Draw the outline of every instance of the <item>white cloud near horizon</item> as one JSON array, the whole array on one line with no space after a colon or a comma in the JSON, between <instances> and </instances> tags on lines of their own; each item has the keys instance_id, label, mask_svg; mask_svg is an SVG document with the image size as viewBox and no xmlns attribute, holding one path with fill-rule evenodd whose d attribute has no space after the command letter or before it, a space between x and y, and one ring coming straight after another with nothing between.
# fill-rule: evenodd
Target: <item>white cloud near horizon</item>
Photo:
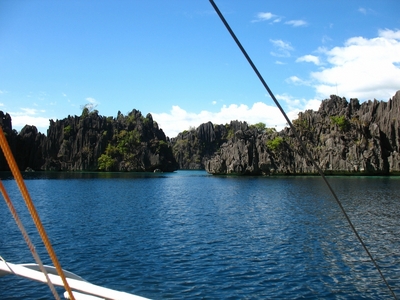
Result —
<instances>
[{"instance_id":1,"label":"white cloud near horizon","mask_svg":"<svg viewBox=\"0 0 400 300\"><path fill-rule=\"evenodd\" d=\"M396 91L400 89L400 30L393 31L393 30L386 29L378 31L378 37L368 39L363 37L353 37L348 39L343 46L335 47L331 49L321 48L318 50L325 59L323 65L318 57L311 55L306 55L297 59L296 62L311 62L324 66L324 68L310 73L311 82L299 79L291 81L296 84L303 82L314 87L316 94L315 98L322 99L327 98L332 94L336 94L349 98L357 98L361 100L371 100L377 97L381 100L387 100L393 96Z\"/></svg>"},{"instance_id":2,"label":"white cloud near horizon","mask_svg":"<svg viewBox=\"0 0 400 300\"><path fill-rule=\"evenodd\" d=\"M16 112L8 112L12 120L12 128L18 131L20 131L25 125L29 125L37 127L38 131L42 133L46 133L49 126L49 120L53 118L43 117L39 115L47 112L44 110L40 110L32 108L20 108L20 111Z\"/></svg>"},{"instance_id":3,"label":"white cloud near horizon","mask_svg":"<svg viewBox=\"0 0 400 300\"><path fill-rule=\"evenodd\" d=\"M151 113L154 120L158 123L160 128L163 129L164 133L171 138L176 137L181 132L189 129L193 127L197 127L204 123L211 122L214 124L227 124L234 120L245 121L250 125L255 124L260 122L265 123L267 127L272 127L281 130L288 124L279 109L275 106L268 105L262 102L256 102L250 107L244 104L236 105L238 104L223 105L219 112L202 111L199 113L188 112L178 106L173 106L169 113ZM286 94L282 95L276 95L277 100L282 104L284 101L288 108L286 113L291 121L297 118L299 112L309 109L318 110L322 100L312 99L308 100L304 99L298 99Z\"/></svg>"},{"instance_id":4,"label":"white cloud near horizon","mask_svg":"<svg viewBox=\"0 0 400 300\"><path fill-rule=\"evenodd\" d=\"M10 114L12 118L12 127L18 131L19 131L26 125L32 125L36 127L37 127L38 131L42 133L46 133L48 128L49 128L50 122L48 121L52 118L38 117L39 116L22 115L17 115L13 117L10 112Z\"/></svg>"},{"instance_id":5,"label":"white cloud near horizon","mask_svg":"<svg viewBox=\"0 0 400 300\"><path fill-rule=\"evenodd\" d=\"M238 104L223 105L219 112L202 111L199 113L188 112L178 106L173 106L169 113L151 113L154 120L158 123L160 128L163 129L164 133L171 138L176 137L179 133L192 127L196 128L203 123L211 122L214 124L225 124L235 120L242 121L246 121L249 125L261 122L265 123L267 127L276 127L278 131L285 126L286 122L284 118L277 107L268 105L262 102L255 102L252 107L243 104L237 105Z\"/></svg>"},{"instance_id":6,"label":"white cloud near horizon","mask_svg":"<svg viewBox=\"0 0 400 300\"><path fill-rule=\"evenodd\" d=\"M202 111L198 113L189 112L177 106L173 106L169 113L151 113L154 121L156 121L167 136L171 138L176 137L179 133L192 127L196 128L202 124L210 121L214 124L226 124L235 120L247 122L249 125L261 122L265 123L267 127L272 127L281 130L286 126L286 121L277 107L266 104L262 102L256 102L250 107L244 104L236 105L238 104L223 105L218 112ZM41 133L46 133L49 126L49 119L55 120L58 118L50 118L38 116L39 111L34 109L24 109L20 112L16 113L11 113L13 129L19 131L26 125L35 125ZM299 112L309 109L318 110L321 101L315 100L296 99L293 97L285 94L283 95L275 95L282 105L283 101L289 109L286 112L290 120L296 119Z\"/></svg>"}]
</instances>

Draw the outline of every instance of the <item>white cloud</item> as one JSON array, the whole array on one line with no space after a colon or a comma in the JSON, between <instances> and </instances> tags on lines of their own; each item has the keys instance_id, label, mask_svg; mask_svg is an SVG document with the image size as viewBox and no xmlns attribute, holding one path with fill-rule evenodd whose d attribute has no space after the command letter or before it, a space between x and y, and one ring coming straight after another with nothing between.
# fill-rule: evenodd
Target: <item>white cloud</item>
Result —
<instances>
[{"instance_id":1,"label":"white cloud","mask_svg":"<svg viewBox=\"0 0 400 300\"><path fill-rule=\"evenodd\" d=\"M295 61L298 62L311 62L315 64L315 65L319 65L320 63L320 61L318 57L313 55L307 55L300 57Z\"/></svg>"},{"instance_id":2,"label":"white cloud","mask_svg":"<svg viewBox=\"0 0 400 300\"><path fill-rule=\"evenodd\" d=\"M38 111L37 109L27 108L21 108L22 112L23 113L16 113L16 115L36 115Z\"/></svg>"},{"instance_id":3,"label":"white cloud","mask_svg":"<svg viewBox=\"0 0 400 300\"><path fill-rule=\"evenodd\" d=\"M285 24L290 25L292 25L294 27L306 26L309 24L306 21L302 20L292 20L285 22Z\"/></svg>"},{"instance_id":4,"label":"white cloud","mask_svg":"<svg viewBox=\"0 0 400 300\"><path fill-rule=\"evenodd\" d=\"M286 94L279 94L275 96L277 97L276 98L280 103L282 107L283 102L286 104L287 108L285 111L289 119L292 120L297 119L299 112L302 112L310 109L316 111L320 108L321 100L313 99L298 99L290 95Z\"/></svg>"},{"instance_id":5,"label":"white cloud","mask_svg":"<svg viewBox=\"0 0 400 300\"><path fill-rule=\"evenodd\" d=\"M280 22L281 21L281 17L278 16L273 14L270 12L260 12L256 14L256 19L252 20L252 22L258 22L271 20L274 23Z\"/></svg>"},{"instance_id":6,"label":"white cloud","mask_svg":"<svg viewBox=\"0 0 400 300\"><path fill-rule=\"evenodd\" d=\"M0 107L3 107L4 105L5 104L0 102Z\"/></svg>"},{"instance_id":7,"label":"white cloud","mask_svg":"<svg viewBox=\"0 0 400 300\"><path fill-rule=\"evenodd\" d=\"M355 37L348 39L342 47L335 47L329 50L325 49L324 53L330 66L320 71L310 73L313 80L315 80L314 85L316 90L317 98L325 98L332 94L337 94L350 98L357 98L364 100L377 98L386 100L393 96L400 86L400 69L397 64L400 63L400 30L395 31L386 29L379 31L379 37L369 39L361 37Z\"/></svg>"},{"instance_id":8,"label":"white cloud","mask_svg":"<svg viewBox=\"0 0 400 300\"><path fill-rule=\"evenodd\" d=\"M281 40L274 40L270 39L270 42L275 46L282 49L289 50L293 50L292 45L291 47L290 43L287 43Z\"/></svg>"},{"instance_id":9,"label":"white cloud","mask_svg":"<svg viewBox=\"0 0 400 300\"><path fill-rule=\"evenodd\" d=\"M259 122L263 122L269 127L276 127L278 130L283 128L286 123L278 108L274 106L269 106L262 102L256 102L251 108L244 104L236 105L238 104L224 105L222 106L219 112L202 111L199 113L194 113L188 112L178 106L173 106L170 113L151 113L154 120L158 123L160 128L164 131L167 136L172 137L176 137L179 133L192 127L197 127L202 124L210 121L215 124L226 124L233 120L245 121L249 124L255 124Z\"/></svg>"},{"instance_id":10,"label":"white cloud","mask_svg":"<svg viewBox=\"0 0 400 300\"><path fill-rule=\"evenodd\" d=\"M383 30L378 30L380 31L378 33L380 37L387 39L391 39L400 40L400 30L395 31L387 29Z\"/></svg>"},{"instance_id":11,"label":"white cloud","mask_svg":"<svg viewBox=\"0 0 400 300\"><path fill-rule=\"evenodd\" d=\"M261 12L257 14L258 19L267 20L268 20L275 17L275 15L269 12Z\"/></svg>"},{"instance_id":12,"label":"white cloud","mask_svg":"<svg viewBox=\"0 0 400 300\"><path fill-rule=\"evenodd\" d=\"M304 85L308 86L311 84L308 82L303 80L296 76L292 76L290 77L285 80L286 82L298 85Z\"/></svg>"},{"instance_id":13,"label":"white cloud","mask_svg":"<svg viewBox=\"0 0 400 300\"><path fill-rule=\"evenodd\" d=\"M33 125L37 127L38 131L43 132L41 133L46 133L49 126L49 119L52 118L44 117L40 116L40 114L45 113L45 110L41 110L30 108L20 108L20 111L14 112L9 112L12 119L12 125L13 129L19 131L26 125Z\"/></svg>"},{"instance_id":14,"label":"white cloud","mask_svg":"<svg viewBox=\"0 0 400 300\"><path fill-rule=\"evenodd\" d=\"M276 48L277 52L271 52L271 55L281 57L290 57L290 51L293 51L294 49L290 44L281 40L274 40L270 39L270 41L273 45Z\"/></svg>"},{"instance_id":15,"label":"white cloud","mask_svg":"<svg viewBox=\"0 0 400 300\"><path fill-rule=\"evenodd\" d=\"M37 127L39 132L43 133L47 133L47 129L49 128L49 118L41 117L37 117L29 115L20 115L14 116L10 113L12 120L12 127L18 131L19 131L26 125L33 125Z\"/></svg>"}]
</instances>

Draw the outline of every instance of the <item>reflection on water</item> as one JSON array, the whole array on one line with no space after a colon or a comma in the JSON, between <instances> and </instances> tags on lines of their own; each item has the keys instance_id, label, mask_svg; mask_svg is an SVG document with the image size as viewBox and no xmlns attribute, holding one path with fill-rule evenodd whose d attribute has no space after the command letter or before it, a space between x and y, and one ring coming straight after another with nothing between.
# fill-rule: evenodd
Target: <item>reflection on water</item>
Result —
<instances>
[{"instance_id":1,"label":"reflection on water","mask_svg":"<svg viewBox=\"0 0 400 300\"><path fill-rule=\"evenodd\" d=\"M40 173L27 175L26 183L63 267L94 283L156 299L241 298L259 299L264 298L357 298L373 299L391 297L378 274L354 236L334 200L318 177L249 177L211 176L201 171L179 171L172 173ZM400 191L400 178L367 178L331 177L330 181L350 216L396 293L400 295L400 205L398 196ZM0 201L0 225L0 255L11 262L32 262L33 260L4 203ZM52 297L47 287L9 277L0 278L0 299L35 299ZM3 180L31 234L35 231L13 180ZM40 254L45 252L36 235L34 240ZM49 263L48 257L43 254L42 259Z\"/></svg>"}]
</instances>

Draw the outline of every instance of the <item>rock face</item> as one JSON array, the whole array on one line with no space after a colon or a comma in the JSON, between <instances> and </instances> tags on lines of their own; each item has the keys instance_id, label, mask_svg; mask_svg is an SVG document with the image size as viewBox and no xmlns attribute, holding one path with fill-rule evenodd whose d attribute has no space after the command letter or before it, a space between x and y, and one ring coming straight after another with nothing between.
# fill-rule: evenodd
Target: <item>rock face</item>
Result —
<instances>
[{"instance_id":1,"label":"rock face","mask_svg":"<svg viewBox=\"0 0 400 300\"><path fill-rule=\"evenodd\" d=\"M40 169L40 167L43 162L43 157L41 149L41 146L46 137L42 134L38 132L36 127L27 125L23 128L19 134L14 130L12 130L12 123L11 116L0 111L0 124L2 127L8 143L20 170L26 170L27 168ZM3 151L0 151L0 171L9 170L7 162L3 155Z\"/></svg>"},{"instance_id":2,"label":"rock face","mask_svg":"<svg viewBox=\"0 0 400 300\"><path fill-rule=\"evenodd\" d=\"M400 112L400 90L389 102L372 101L364 102L361 106L357 99L351 99L349 103L343 98L332 96L328 99L323 101L318 111L309 110L299 114L298 118L293 123L303 142L318 165L328 174L400 174L400 128L399 124ZM245 175L276 174L312 174L318 172L305 154L291 129L286 128L280 132L276 132L272 129L268 129L261 132L243 128L235 133L234 137L222 145L219 151L210 159L205 162L205 169L211 174L241 174Z\"/></svg>"},{"instance_id":3,"label":"rock face","mask_svg":"<svg viewBox=\"0 0 400 300\"><path fill-rule=\"evenodd\" d=\"M63 120L51 121L46 136L38 132L36 127L27 125L19 133L12 129L11 116L0 111L0 121L14 155L21 170L81 171L85 170L124 171L173 171L179 169L203 169L212 174L264 175L275 174L313 174L318 171L303 150L291 129L286 128L279 132L272 128L253 125L249 126L246 122L233 121L225 125L216 125L209 122L201 125L196 129L182 132L170 141L149 114L145 117L138 110L133 110L128 115L118 114L117 118L100 116L96 111L92 112L84 111L81 116L69 116ZM346 100L335 95L323 101L318 111L309 110L299 114L293 124L307 150L321 169L328 174L400 174L400 90L389 102L369 101L360 104L357 99ZM0 171L8 170L8 166L1 152L0 157Z\"/></svg>"},{"instance_id":4,"label":"rock face","mask_svg":"<svg viewBox=\"0 0 400 300\"><path fill-rule=\"evenodd\" d=\"M173 153L179 165L179 169L205 169L205 163L219 148L225 142L238 130L243 126L247 127L247 124L236 121L231 121L230 124L222 125L215 125L210 122L202 124L196 129L179 133L176 138L171 139L171 143L173 146Z\"/></svg>"},{"instance_id":5,"label":"rock face","mask_svg":"<svg viewBox=\"0 0 400 300\"><path fill-rule=\"evenodd\" d=\"M11 130L11 117L0 112L3 122L3 128L8 128L8 140L21 170L29 168L35 170L68 171L98 170L111 171L152 171L156 170L166 172L175 171L178 167L164 133L153 120L149 113L145 118L138 110L134 110L126 116L119 113L117 118L99 116L97 112L87 113L81 116L69 116L65 119L56 121L50 120L50 125L46 136L37 132L36 126L25 126L19 134ZM0 160L0 170L9 170L4 160Z\"/></svg>"}]
</instances>

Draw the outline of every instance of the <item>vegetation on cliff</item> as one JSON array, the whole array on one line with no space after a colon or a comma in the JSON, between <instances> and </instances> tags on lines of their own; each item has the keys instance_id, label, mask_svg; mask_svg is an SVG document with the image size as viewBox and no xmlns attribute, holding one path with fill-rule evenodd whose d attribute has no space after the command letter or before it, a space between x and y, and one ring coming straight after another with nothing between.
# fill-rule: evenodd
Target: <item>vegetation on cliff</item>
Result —
<instances>
[{"instance_id":1,"label":"vegetation on cliff","mask_svg":"<svg viewBox=\"0 0 400 300\"><path fill-rule=\"evenodd\" d=\"M11 130L11 119L9 115L0 112L3 122L3 126L8 134L8 140L15 155L19 165L22 170L29 168L36 170L67 171L134 171L138 172L159 170L167 172L175 171L178 167L164 133L153 120L150 113L145 118L140 111L133 110L125 116L119 112L117 118L100 116L97 110L90 110L85 106L81 116L69 116L62 120L50 121L50 125L46 136L37 132L36 127L26 125L18 135L15 130ZM4 158L0 158L0 168L5 171L7 167Z\"/></svg>"},{"instance_id":2,"label":"vegetation on cliff","mask_svg":"<svg viewBox=\"0 0 400 300\"><path fill-rule=\"evenodd\" d=\"M318 111L308 110L299 114L297 119L292 122L303 142L317 164L328 174L400 174L400 125L399 121L400 111L400 90L389 102L369 101L360 104L357 99L350 99L350 103L344 98L333 96L322 102ZM257 132L249 128L235 133L235 137L222 145L220 149L205 165L207 171L213 174L242 174L247 175L274 174L313 174L317 172L311 161L307 159L294 134L291 129L286 128L280 132L274 132L269 129Z\"/></svg>"},{"instance_id":3,"label":"vegetation on cliff","mask_svg":"<svg viewBox=\"0 0 400 300\"><path fill-rule=\"evenodd\" d=\"M293 132L288 127L279 132L261 122L253 125L238 121L232 121L228 124L213 124L209 122L182 132L176 138L168 139L149 113L145 117L135 109L126 115L119 112L116 118L100 116L96 109L84 107L81 116L69 116L62 120L51 121L46 135L39 133L34 126L25 126L19 133L12 129L11 116L0 111L0 120L12 150L21 169L69 171L81 171L85 170L100 171L173 171L177 169L204 169L213 174L242 174L246 175L277 174L314 174L316 170L312 164L305 156ZM293 124L300 135L303 142L321 168L328 174L400 174L400 129L399 125L400 105L400 90L389 102L369 101L360 104L357 99L346 100L337 96L332 96L322 102L318 111L308 110L299 114ZM0 170L8 170L4 157L0 156Z\"/></svg>"}]
</instances>

